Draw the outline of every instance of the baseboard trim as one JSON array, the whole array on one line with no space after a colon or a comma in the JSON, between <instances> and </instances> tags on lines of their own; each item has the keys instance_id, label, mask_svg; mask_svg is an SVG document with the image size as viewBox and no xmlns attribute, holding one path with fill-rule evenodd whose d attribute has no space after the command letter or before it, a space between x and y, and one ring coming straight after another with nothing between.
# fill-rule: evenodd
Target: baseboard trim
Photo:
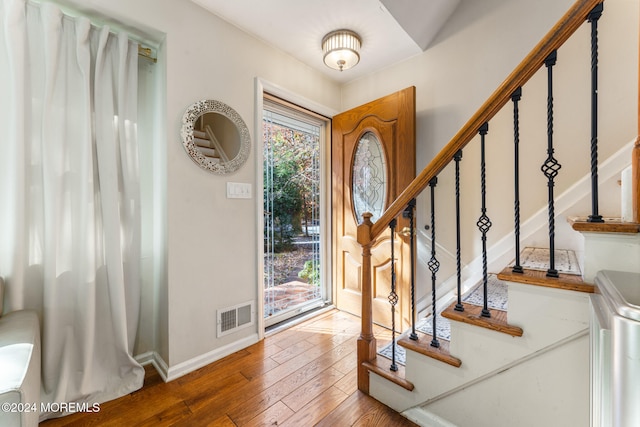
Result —
<instances>
[{"instance_id":1,"label":"baseboard trim","mask_svg":"<svg viewBox=\"0 0 640 427\"><path fill-rule=\"evenodd\" d=\"M169 367L158 357L156 360L155 356L151 361L159 372L165 382L169 382L181 377L200 368L247 347L256 343L259 341L259 335L255 333L249 336L234 342L201 355ZM162 361L161 368L157 367L153 361ZM165 375L162 374L164 370Z\"/></svg>"},{"instance_id":2,"label":"baseboard trim","mask_svg":"<svg viewBox=\"0 0 640 427\"><path fill-rule=\"evenodd\" d=\"M433 413L426 410L426 409L419 407L414 407L402 412L403 416L419 425L423 426L438 427L457 427L456 425Z\"/></svg>"},{"instance_id":3,"label":"baseboard trim","mask_svg":"<svg viewBox=\"0 0 640 427\"><path fill-rule=\"evenodd\" d=\"M136 361L143 366L149 365L149 364L153 365L156 370L162 378L164 382L167 382L168 370L167 364L157 352L153 351L150 351L145 353L135 356Z\"/></svg>"}]
</instances>

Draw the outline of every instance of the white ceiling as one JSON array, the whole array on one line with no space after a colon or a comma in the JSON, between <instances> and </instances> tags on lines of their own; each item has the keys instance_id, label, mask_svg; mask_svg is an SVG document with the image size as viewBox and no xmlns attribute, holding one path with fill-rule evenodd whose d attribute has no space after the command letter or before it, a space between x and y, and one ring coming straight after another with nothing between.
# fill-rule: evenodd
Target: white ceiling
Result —
<instances>
[{"instance_id":1,"label":"white ceiling","mask_svg":"<svg viewBox=\"0 0 640 427\"><path fill-rule=\"evenodd\" d=\"M338 82L343 83L399 62L426 50L437 33L459 4L459 0L259 0L192 0L192 1L225 20L271 45L286 52ZM342 72L327 68L322 61L321 40L325 34L336 29L351 29L362 37L361 61L356 67Z\"/></svg>"}]
</instances>

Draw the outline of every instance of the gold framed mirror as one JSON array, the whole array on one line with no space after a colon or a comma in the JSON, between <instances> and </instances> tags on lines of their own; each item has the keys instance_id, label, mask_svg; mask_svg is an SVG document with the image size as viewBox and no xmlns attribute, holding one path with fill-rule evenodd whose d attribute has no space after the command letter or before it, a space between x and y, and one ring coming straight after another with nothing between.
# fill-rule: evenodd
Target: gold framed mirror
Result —
<instances>
[{"instance_id":1,"label":"gold framed mirror","mask_svg":"<svg viewBox=\"0 0 640 427\"><path fill-rule=\"evenodd\" d=\"M223 102L207 99L196 102L187 108L182 119L181 135L183 146L192 160L202 168L215 174L227 174L238 170L246 161L250 152L250 135L246 124L235 110Z\"/></svg>"}]
</instances>

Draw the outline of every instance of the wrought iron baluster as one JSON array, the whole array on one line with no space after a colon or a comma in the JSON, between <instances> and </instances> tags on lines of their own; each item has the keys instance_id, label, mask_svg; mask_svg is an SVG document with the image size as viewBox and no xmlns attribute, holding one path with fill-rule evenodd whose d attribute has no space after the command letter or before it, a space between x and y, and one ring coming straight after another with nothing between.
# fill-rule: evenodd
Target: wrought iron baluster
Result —
<instances>
[{"instance_id":1,"label":"wrought iron baluster","mask_svg":"<svg viewBox=\"0 0 640 427\"><path fill-rule=\"evenodd\" d=\"M418 336L416 332L415 325L416 316L415 313L415 220L414 222L415 215L416 199L412 199L408 204L407 208L403 212L403 217L408 218L409 220L410 244L410 277L411 321L411 331L409 338L413 340L418 340Z\"/></svg>"},{"instance_id":2,"label":"wrought iron baluster","mask_svg":"<svg viewBox=\"0 0 640 427\"><path fill-rule=\"evenodd\" d=\"M398 302L398 296L396 292L396 284L395 261L395 253L394 249L395 245L394 241L395 235L395 231L397 223L396 219L394 219L390 222L389 226L391 233L391 291L388 299L391 306L391 326L392 340L391 344L392 354L392 362L390 366L390 371L397 371L398 369L396 362L396 348L395 325L395 308Z\"/></svg>"},{"instance_id":3,"label":"wrought iron baluster","mask_svg":"<svg viewBox=\"0 0 640 427\"><path fill-rule=\"evenodd\" d=\"M455 187L456 209L456 267L457 289L457 301L454 310L462 312L465 310L461 300L462 297L461 292L461 238L460 215L460 162L462 158L462 150L460 150L454 155L455 167Z\"/></svg>"},{"instance_id":4,"label":"wrought iron baluster","mask_svg":"<svg viewBox=\"0 0 640 427\"><path fill-rule=\"evenodd\" d=\"M487 259L487 251L486 236L492 224L489 218L486 214L486 172L485 149L485 137L488 132L488 123L484 123L479 129L479 133L481 137L481 215L476 224L481 232L482 234L482 247L483 269L483 308L481 314L482 317L491 317L490 311L488 308L488 282Z\"/></svg>"},{"instance_id":5,"label":"wrought iron baluster","mask_svg":"<svg viewBox=\"0 0 640 427\"><path fill-rule=\"evenodd\" d=\"M512 271L515 273L523 273L523 269L520 263L520 207L519 184L519 112L518 103L521 99L522 91L521 87L518 87L511 97L514 107L513 113L514 121L514 204L514 220L515 224L514 228L515 242L515 262Z\"/></svg>"},{"instance_id":6,"label":"wrought iron baluster","mask_svg":"<svg viewBox=\"0 0 640 427\"><path fill-rule=\"evenodd\" d=\"M428 263L429 268L431 272L432 286L432 324L433 328L432 339L430 345L437 348L441 346L437 338L436 321L437 317L436 300L436 277L440 264L436 257L435 219L435 187L437 184L437 177L433 177L429 182L431 199L431 257Z\"/></svg>"},{"instance_id":7,"label":"wrought iron baluster","mask_svg":"<svg viewBox=\"0 0 640 427\"><path fill-rule=\"evenodd\" d=\"M557 59L557 51L554 50L545 60L545 65L547 68L548 92L547 103L547 138L548 136L547 158L541 167L542 171L548 180L548 213L549 235L549 249L550 253L549 266L546 276L550 277L559 277L558 273L555 267L555 219L554 196L554 180L557 175L561 167L560 163L553 157L554 153L553 142L553 67L556 63Z\"/></svg>"},{"instance_id":8,"label":"wrought iron baluster","mask_svg":"<svg viewBox=\"0 0 640 427\"><path fill-rule=\"evenodd\" d=\"M600 223L604 222L603 217L599 215L598 198L598 100L598 32L597 25L603 11L603 2L594 7L588 16L588 20L591 24L591 178L592 200L592 214L588 216L588 221Z\"/></svg>"}]
</instances>

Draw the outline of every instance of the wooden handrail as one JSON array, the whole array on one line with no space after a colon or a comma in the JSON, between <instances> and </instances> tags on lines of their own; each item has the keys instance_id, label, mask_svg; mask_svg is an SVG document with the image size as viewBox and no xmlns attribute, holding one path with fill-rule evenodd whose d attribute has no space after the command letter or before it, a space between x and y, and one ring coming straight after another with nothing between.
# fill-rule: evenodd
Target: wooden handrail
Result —
<instances>
[{"instance_id":1,"label":"wooden handrail","mask_svg":"<svg viewBox=\"0 0 640 427\"><path fill-rule=\"evenodd\" d=\"M467 145L476 135L480 126L495 116L501 108L509 102L512 94L517 88L522 86L533 76L542 65L547 56L557 49L582 25L593 8L605 0L578 0L573 5L505 80L479 109L439 153L406 188L373 225L368 236L364 233L359 233L358 243L365 246L375 239L387 228L388 224L402 212L409 202L425 189L431 179L438 175L453 159L456 153Z\"/></svg>"}]
</instances>

